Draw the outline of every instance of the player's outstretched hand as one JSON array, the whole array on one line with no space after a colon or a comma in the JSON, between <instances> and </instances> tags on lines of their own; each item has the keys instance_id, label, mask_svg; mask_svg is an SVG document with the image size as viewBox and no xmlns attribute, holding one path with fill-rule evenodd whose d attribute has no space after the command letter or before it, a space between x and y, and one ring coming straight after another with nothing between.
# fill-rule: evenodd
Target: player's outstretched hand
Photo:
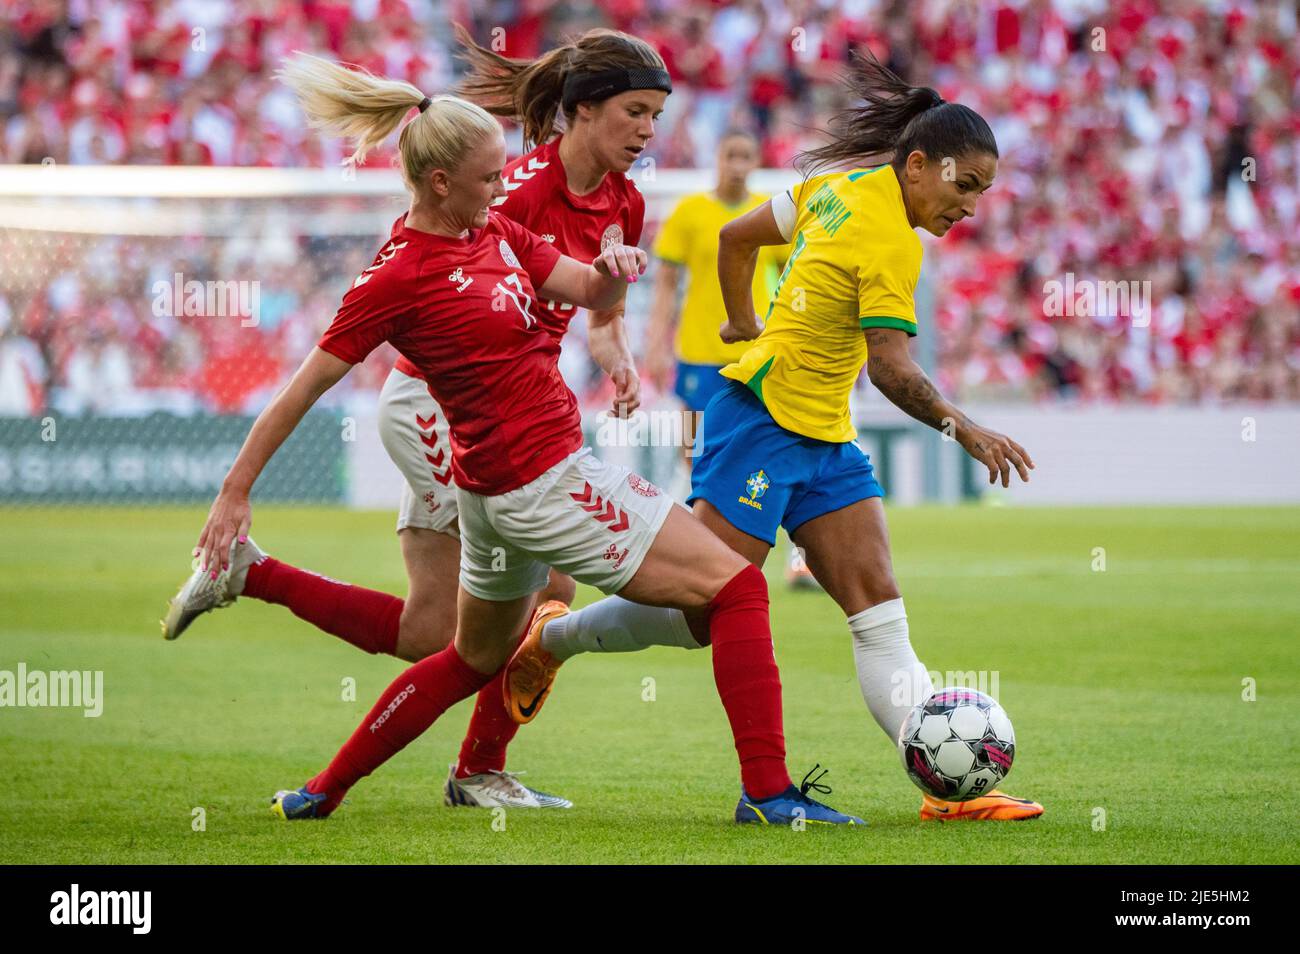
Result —
<instances>
[{"instance_id":1,"label":"player's outstretched hand","mask_svg":"<svg viewBox=\"0 0 1300 954\"><path fill-rule=\"evenodd\" d=\"M628 283L634 283L646 271L648 260L646 252L642 249L621 244L611 244L591 263L602 276L617 278L624 277Z\"/></svg>"},{"instance_id":2,"label":"player's outstretched hand","mask_svg":"<svg viewBox=\"0 0 1300 954\"><path fill-rule=\"evenodd\" d=\"M201 569L210 569L214 579L218 571L228 569L232 545L237 538L246 538L251 525L251 505L246 495L223 490L217 497L210 510L207 520L198 540L196 554Z\"/></svg>"},{"instance_id":3,"label":"player's outstretched hand","mask_svg":"<svg viewBox=\"0 0 1300 954\"><path fill-rule=\"evenodd\" d=\"M1023 482L1029 482L1029 471L1035 466L1028 452L1019 444L1003 434L977 426L958 428L957 439L968 454L989 468L989 484L995 484L1000 474L1002 487L1009 487L1011 469L1013 465Z\"/></svg>"},{"instance_id":4,"label":"player's outstretched hand","mask_svg":"<svg viewBox=\"0 0 1300 954\"><path fill-rule=\"evenodd\" d=\"M762 332L765 325L755 314L750 325L745 327L738 326L729 319L722 324L719 330L719 334L723 342L727 344L756 339Z\"/></svg>"},{"instance_id":5,"label":"player's outstretched hand","mask_svg":"<svg viewBox=\"0 0 1300 954\"><path fill-rule=\"evenodd\" d=\"M611 371L610 377L616 389L612 410L615 415L620 418L626 418L639 408L641 400L641 385L639 376L635 368L629 365L621 365Z\"/></svg>"}]
</instances>

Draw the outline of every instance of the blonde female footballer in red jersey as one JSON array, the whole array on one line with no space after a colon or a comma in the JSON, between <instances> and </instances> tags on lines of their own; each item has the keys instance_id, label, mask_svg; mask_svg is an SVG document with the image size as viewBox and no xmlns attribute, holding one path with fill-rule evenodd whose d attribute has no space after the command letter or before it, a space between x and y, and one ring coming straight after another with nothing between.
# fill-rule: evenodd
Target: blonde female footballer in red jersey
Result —
<instances>
[{"instance_id":1,"label":"blonde female footballer in red jersey","mask_svg":"<svg viewBox=\"0 0 1300 954\"><path fill-rule=\"evenodd\" d=\"M480 46L460 27L456 32L472 69L461 90L495 114L522 122L525 141L539 144L504 167L504 194L493 200L493 209L541 235L562 254L589 262L610 244L639 244L644 220L644 198L625 174L653 136L654 121L670 88L658 53L640 39L608 30L593 30L533 61L507 59ZM417 661L449 644L454 634L460 544L448 422L416 365L400 355L381 392L379 426L382 443L406 479L396 526L410 585L406 600L341 582L266 557L251 540L241 539L217 576L199 568L172 603L163 631L169 640L178 637L198 615L244 596L285 605L298 616L364 650ZM570 807L570 801L532 789L505 771L506 749L518 728L503 706L501 685L493 683L482 691L457 761L450 769L443 793L447 805L494 807ZM640 385L624 332L622 300L610 308L589 312L588 342L592 356L615 384L615 411L626 415L640 404ZM542 330L560 340L576 310L567 302L551 300L533 305ZM539 599L551 619L573 598L573 580L554 572ZM617 88L598 78L608 70L640 71L629 87ZM685 646L698 646L682 622L666 631ZM356 279L364 285L374 273L369 269ZM396 234L383 254L395 255ZM555 136L561 112L566 131ZM511 288L497 302L508 303ZM447 277L460 290L463 281Z\"/></svg>"},{"instance_id":2,"label":"blonde female footballer in red jersey","mask_svg":"<svg viewBox=\"0 0 1300 954\"><path fill-rule=\"evenodd\" d=\"M418 736L454 703L478 692L502 670L553 566L578 580L642 605L692 612L712 643L715 681L733 731L743 781L736 821L808 821L852 825L860 821L813 801L791 784L785 765L779 677L772 649L766 585L762 574L646 481L624 468L602 464L583 447L578 404L558 372L559 341L543 327L535 303L552 299L596 310L612 308L646 265L644 251L611 242L590 266L571 258L488 206L502 196L505 143L500 128L485 110L452 96L430 99L408 84L377 79L312 57L297 56L282 71L315 123L357 139L357 159L394 129L413 106L421 109L398 139L403 175L412 194L411 209L394 225L392 237L349 290L331 327L288 384L258 418L223 485L198 541L204 565L216 565L252 523L248 492L269 459L317 398L381 343L388 341L419 369L448 419L461 534L460 588L455 638L449 646L411 666L390 686L326 769L298 790L277 793L273 803L283 818L323 818L335 809L349 788ZM609 70L590 80L624 91L668 76Z\"/></svg>"}]
</instances>

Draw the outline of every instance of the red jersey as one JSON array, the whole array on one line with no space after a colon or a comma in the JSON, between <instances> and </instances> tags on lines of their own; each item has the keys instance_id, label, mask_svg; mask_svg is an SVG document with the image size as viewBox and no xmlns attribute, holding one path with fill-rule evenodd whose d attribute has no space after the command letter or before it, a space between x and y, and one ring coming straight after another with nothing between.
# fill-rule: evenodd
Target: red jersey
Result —
<instances>
[{"instance_id":1,"label":"red jersey","mask_svg":"<svg viewBox=\"0 0 1300 954\"><path fill-rule=\"evenodd\" d=\"M507 164L502 174L507 194L493 202L493 208L547 241L560 252L585 264L591 262L610 244L638 245L642 236L645 206L644 198L630 179L617 172L608 172L596 190L583 196L575 196L567 187L567 177L558 153L561 137L556 137ZM545 301L538 311L544 329L558 340L563 337L576 310L569 302ZM420 372L409 362L399 358L395 367L403 373L419 378Z\"/></svg>"},{"instance_id":2,"label":"red jersey","mask_svg":"<svg viewBox=\"0 0 1300 954\"><path fill-rule=\"evenodd\" d=\"M393 225L390 240L348 291L337 314L317 346L344 361L358 363L383 341L389 341L428 383L450 426L453 477L459 487L483 495L498 495L525 485L582 446L581 420L577 401L558 371L559 340L542 327L535 288L545 283L561 254L541 238L497 212L489 211L487 225L458 240L406 228L404 213Z\"/></svg>"}]
</instances>

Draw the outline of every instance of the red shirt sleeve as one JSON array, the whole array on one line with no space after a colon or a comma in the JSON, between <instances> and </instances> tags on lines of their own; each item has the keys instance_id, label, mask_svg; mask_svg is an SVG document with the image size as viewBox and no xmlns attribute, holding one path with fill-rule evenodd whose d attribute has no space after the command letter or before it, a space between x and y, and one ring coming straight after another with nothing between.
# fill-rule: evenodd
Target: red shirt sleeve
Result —
<instances>
[{"instance_id":1,"label":"red shirt sleeve","mask_svg":"<svg viewBox=\"0 0 1300 954\"><path fill-rule=\"evenodd\" d=\"M381 268L361 273L345 295L336 316L317 344L319 348L351 364L361 363L378 346L401 332L408 323L414 297L407 292L401 270Z\"/></svg>"},{"instance_id":2,"label":"red shirt sleeve","mask_svg":"<svg viewBox=\"0 0 1300 954\"><path fill-rule=\"evenodd\" d=\"M550 244L504 214L498 214L497 219L508 242L529 277L534 289L540 289L556 266L562 254Z\"/></svg>"}]
</instances>

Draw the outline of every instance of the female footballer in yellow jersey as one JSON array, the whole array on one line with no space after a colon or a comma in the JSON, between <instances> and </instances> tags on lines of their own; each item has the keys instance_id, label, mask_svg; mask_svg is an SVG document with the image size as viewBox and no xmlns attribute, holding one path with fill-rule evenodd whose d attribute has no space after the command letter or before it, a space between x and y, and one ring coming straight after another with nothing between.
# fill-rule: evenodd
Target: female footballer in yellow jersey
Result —
<instances>
[{"instance_id":1,"label":"female footballer in yellow jersey","mask_svg":"<svg viewBox=\"0 0 1300 954\"><path fill-rule=\"evenodd\" d=\"M917 333L913 295L923 257L917 227L942 237L956 221L975 215L978 198L991 184L997 171L997 144L985 120L966 106L944 102L933 89L910 86L871 58L861 58L852 83L863 104L838 117L832 142L801 157L812 171L872 157L889 157L886 165L816 175L722 228L717 268L726 309L722 340L754 342L741 358L721 369L727 382L704 411L702 450L695 461L692 497L696 512L717 535L760 567L783 525L803 550L812 573L847 615L861 690L871 715L893 741L910 707L934 690L910 643L906 615L892 568L881 490L849 417L849 394L864 364L872 383L899 408L934 428L947 428L965 450L1008 487L1012 467L1027 482L1033 460L1015 440L977 425L942 396L908 354L908 338ZM967 802L943 802L923 795L922 819L1019 819L1040 816L1042 806L995 791ZM753 310L751 284L759 249L788 241L793 247L763 324Z\"/></svg>"}]
</instances>

